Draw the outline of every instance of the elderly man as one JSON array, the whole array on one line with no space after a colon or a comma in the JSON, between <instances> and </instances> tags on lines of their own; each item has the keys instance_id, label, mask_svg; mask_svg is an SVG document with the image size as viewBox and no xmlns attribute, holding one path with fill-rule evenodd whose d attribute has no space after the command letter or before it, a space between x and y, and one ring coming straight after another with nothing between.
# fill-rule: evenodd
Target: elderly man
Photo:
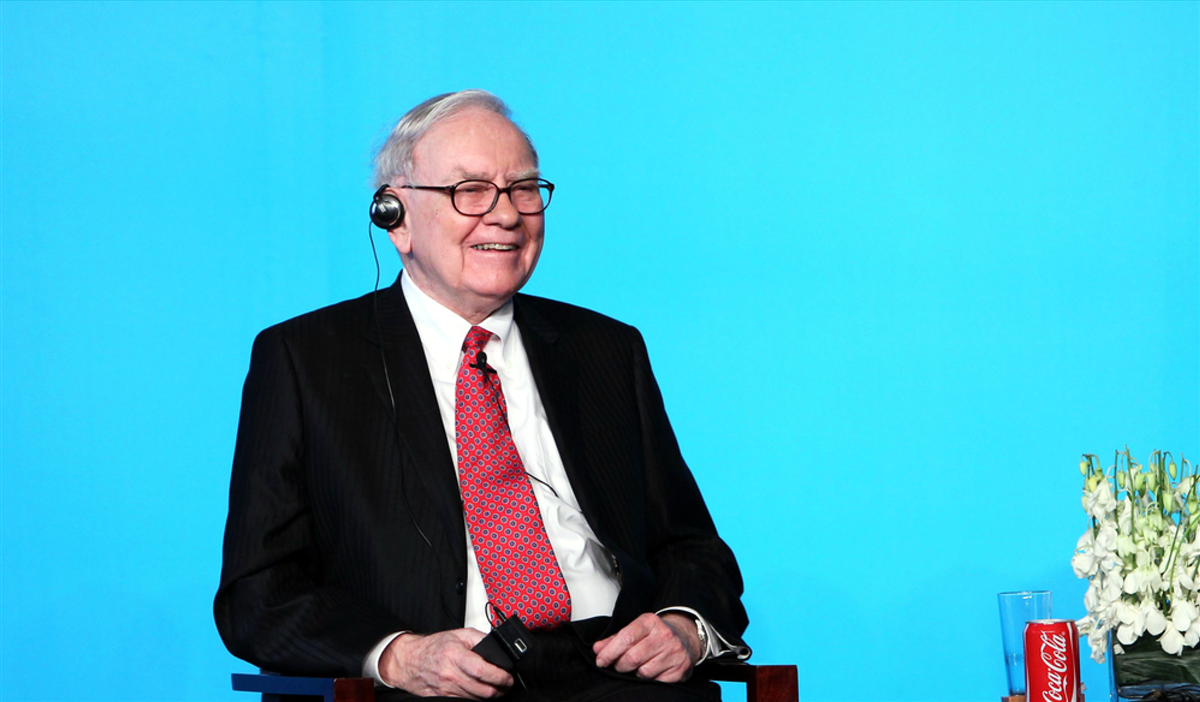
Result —
<instances>
[{"instance_id":1,"label":"elderly man","mask_svg":"<svg viewBox=\"0 0 1200 702\"><path fill-rule=\"evenodd\" d=\"M372 220L384 227L403 260L403 273L392 287L272 326L256 338L245 388L233 468L222 577L214 608L219 631L232 653L271 671L307 675L374 676L381 696L587 700L693 700L719 697L715 685L690 678L694 666L717 655L746 656L740 574L729 548L720 540L671 430L641 337L635 329L591 311L518 293L538 263L553 185L540 178L536 150L498 97L470 90L431 98L403 117L378 155ZM472 650L505 616L517 616L532 632L533 649L508 672Z\"/></svg>"}]
</instances>

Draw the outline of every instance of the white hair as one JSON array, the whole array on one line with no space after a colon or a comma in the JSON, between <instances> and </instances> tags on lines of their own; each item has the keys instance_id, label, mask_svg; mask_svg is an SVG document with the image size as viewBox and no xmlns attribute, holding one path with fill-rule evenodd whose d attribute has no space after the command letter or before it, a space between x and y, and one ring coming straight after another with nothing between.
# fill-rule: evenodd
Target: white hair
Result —
<instances>
[{"instance_id":1,"label":"white hair","mask_svg":"<svg viewBox=\"0 0 1200 702\"><path fill-rule=\"evenodd\" d=\"M377 153L374 159L374 188L385 184L410 181L414 171L414 149L419 140L434 126L452 116L469 108L481 108L499 115L511 121L511 111L499 97L480 89L468 89L457 92L447 93L430 98L413 108L400 119ZM529 136L514 123L528 145L535 167L538 162L537 153Z\"/></svg>"}]
</instances>

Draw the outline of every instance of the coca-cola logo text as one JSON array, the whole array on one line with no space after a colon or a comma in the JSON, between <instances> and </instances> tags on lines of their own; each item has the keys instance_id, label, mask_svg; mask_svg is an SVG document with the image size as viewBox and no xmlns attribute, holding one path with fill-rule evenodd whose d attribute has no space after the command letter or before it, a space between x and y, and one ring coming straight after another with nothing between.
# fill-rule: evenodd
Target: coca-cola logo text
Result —
<instances>
[{"instance_id":1,"label":"coca-cola logo text","mask_svg":"<svg viewBox=\"0 0 1200 702\"><path fill-rule=\"evenodd\" d=\"M1068 641L1065 634L1047 631L1042 631L1040 635L1040 658L1047 670L1047 687L1042 692L1042 702L1075 702L1070 662Z\"/></svg>"}]
</instances>

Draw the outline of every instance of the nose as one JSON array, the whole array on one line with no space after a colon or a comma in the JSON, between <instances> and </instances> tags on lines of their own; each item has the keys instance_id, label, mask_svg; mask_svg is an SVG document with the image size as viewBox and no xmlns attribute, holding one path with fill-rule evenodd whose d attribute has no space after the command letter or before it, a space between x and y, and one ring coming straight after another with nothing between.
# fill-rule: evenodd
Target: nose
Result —
<instances>
[{"instance_id":1,"label":"nose","mask_svg":"<svg viewBox=\"0 0 1200 702\"><path fill-rule=\"evenodd\" d=\"M506 192L500 194L495 206L491 211L484 215L484 223L496 225L506 229L512 229L519 223L521 216L517 211L511 200L511 193Z\"/></svg>"}]
</instances>

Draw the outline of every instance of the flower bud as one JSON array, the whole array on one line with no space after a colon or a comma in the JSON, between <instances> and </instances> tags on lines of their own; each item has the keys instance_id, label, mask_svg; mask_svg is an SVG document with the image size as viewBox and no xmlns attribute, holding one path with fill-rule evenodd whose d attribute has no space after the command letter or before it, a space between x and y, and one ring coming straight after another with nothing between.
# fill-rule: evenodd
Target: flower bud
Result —
<instances>
[{"instance_id":1,"label":"flower bud","mask_svg":"<svg viewBox=\"0 0 1200 702\"><path fill-rule=\"evenodd\" d=\"M1085 458L1081 458L1079 465L1081 475L1087 475L1088 462Z\"/></svg>"},{"instance_id":2,"label":"flower bud","mask_svg":"<svg viewBox=\"0 0 1200 702\"><path fill-rule=\"evenodd\" d=\"M1173 461L1171 461L1168 467L1168 471L1171 478L1174 479L1178 477L1178 471L1176 463Z\"/></svg>"}]
</instances>

